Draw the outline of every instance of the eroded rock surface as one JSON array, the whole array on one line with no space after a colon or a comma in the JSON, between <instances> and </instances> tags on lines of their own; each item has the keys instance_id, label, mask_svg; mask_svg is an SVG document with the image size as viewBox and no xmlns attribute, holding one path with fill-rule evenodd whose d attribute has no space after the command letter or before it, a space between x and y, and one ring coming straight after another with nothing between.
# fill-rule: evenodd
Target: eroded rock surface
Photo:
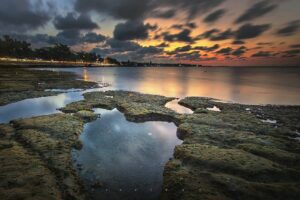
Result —
<instances>
[{"instance_id":1,"label":"eroded rock surface","mask_svg":"<svg viewBox=\"0 0 300 200\"><path fill-rule=\"evenodd\" d=\"M58 94L60 92L50 91L44 91L47 89L85 89L98 86L93 82L88 82L81 80L77 80L78 77L75 74L66 72L59 72L40 70L32 70L14 67L12 66L5 67L1 66L0 69L0 106L4 105L29 98L33 98L46 96L50 96Z\"/></svg>"},{"instance_id":2,"label":"eroded rock surface","mask_svg":"<svg viewBox=\"0 0 300 200\"><path fill-rule=\"evenodd\" d=\"M93 112L93 108L118 109L123 112L128 120L136 122L149 121L163 121L174 122L178 127L178 137L184 140L183 144L176 147L173 159L169 161L165 167L164 182L161 199L294 199L298 199L300 195L300 145L298 140L299 134L300 106L256 106L222 103L209 98L189 97L182 100L179 103L196 111L192 114L179 114L165 107L165 103L174 99L167 97L122 91L108 91L104 92L94 92L84 94L85 100L72 103L60 109L65 113L13 121L10 125L0 125L0 157L3 161L10 158L11 162L1 162L1 182L0 194L7 199L14 198L8 195L11 190L22 190L21 194L41 196L45 199L69 199L85 199L81 187L70 161L70 152L72 148L80 148L78 137L82 130L84 123L97 117ZM35 178L28 180L19 173L20 168L13 168L13 163L17 163L24 162L30 178L42 172L34 171L33 162L43 171L43 178ZM38 180L40 190L36 190L35 185L24 184L20 180L12 184L8 183L16 177L29 183ZM215 106L220 108L221 112L206 110ZM276 123L267 123L267 119L276 120ZM43 189L50 186L51 190ZM27 163L27 159L33 161Z\"/></svg>"},{"instance_id":3,"label":"eroded rock surface","mask_svg":"<svg viewBox=\"0 0 300 200\"><path fill-rule=\"evenodd\" d=\"M81 184L72 165L71 157L70 153L72 148L80 148L81 144L78 139L83 129L84 119L76 115L64 114L55 114L53 115L37 117L12 121L10 125L4 124L0 126L1 133L0 154L1 161L0 180L0 195L1 199L29 199L33 198L38 199L84 199L85 197Z\"/></svg>"},{"instance_id":4,"label":"eroded rock surface","mask_svg":"<svg viewBox=\"0 0 300 200\"><path fill-rule=\"evenodd\" d=\"M300 106L254 106L235 104L227 104L209 98L187 97L178 103L194 110L194 114L179 116L178 136L184 140L183 144L176 147L173 159L166 164L164 175L164 188L162 194L162 199L298 199L300 195L300 144L296 139L300 121ZM220 108L221 112L206 111L213 106ZM275 119L277 123L266 123L264 119Z\"/></svg>"}]
</instances>

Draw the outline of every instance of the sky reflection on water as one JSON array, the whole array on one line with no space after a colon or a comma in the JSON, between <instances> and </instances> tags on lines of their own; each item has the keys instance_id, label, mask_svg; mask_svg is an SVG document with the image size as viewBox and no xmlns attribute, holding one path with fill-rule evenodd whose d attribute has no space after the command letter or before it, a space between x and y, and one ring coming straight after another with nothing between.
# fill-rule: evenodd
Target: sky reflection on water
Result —
<instances>
[{"instance_id":1,"label":"sky reflection on water","mask_svg":"<svg viewBox=\"0 0 300 200\"><path fill-rule=\"evenodd\" d=\"M107 67L105 68L54 68L51 70L67 71L71 71L83 76L86 80L110 83L112 86L105 89L128 90L151 94L156 94L181 98L188 96L200 96L209 97L247 104L300 104L300 68L296 68L284 67L280 68L256 67L226 67L196 68L128 68Z\"/></svg>"},{"instance_id":2,"label":"sky reflection on water","mask_svg":"<svg viewBox=\"0 0 300 200\"><path fill-rule=\"evenodd\" d=\"M123 114L116 109L110 111L102 109L94 109L102 115L99 119L86 125L84 132L80 137L83 143L83 149L79 151L74 151L73 156L76 160L75 164L81 166L79 173L87 185L90 186L100 180L102 187L94 189L91 187L88 188L93 197L108 199L158 199L159 194L161 189L163 169L165 164L172 156L175 145L179 145L182 141L176 137L176 127L173 123L159 122L133 123L126 120Z\"/></svg>"}]
</instances>

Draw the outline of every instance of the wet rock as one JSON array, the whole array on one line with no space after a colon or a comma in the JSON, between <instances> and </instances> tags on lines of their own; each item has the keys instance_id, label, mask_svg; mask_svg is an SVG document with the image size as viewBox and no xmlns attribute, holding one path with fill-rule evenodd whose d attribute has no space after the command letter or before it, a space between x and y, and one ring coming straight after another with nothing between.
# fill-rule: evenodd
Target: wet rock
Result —
<instances>
[{"instance_id":1,"label":"wet rock","mask_svg":"<svg viewBox=\"0 0 300 200\"><path fill-rule=\"evenodd\" d=\"M4 142L0 141L0 150L11 148L13 147L13 143L11 142Z\"/></svg>"},{"instance_id":2,"label":"wet rock","mask_svg":"<svg viewBox=\"0 0 300 200\"><path fill-rule=\"evenodd\" d=\"M76 74L65 72L59 72L40 70L33 70L14 67L5 67L1 66L0 69L0 105L5 105L11 103L29 98L34 98L46 96L52 96L60 93L61 92L44 91L47 89L85 89L99 86L97 83L82 81L84 80L79 80Z\"/></svg>"},{"instance_id":3,"label":"wet rock","mask_svg":"<svg viewBox=\"0 0 300 200\"><path fill-rule=\"evenodd\" d=\"M162 192L162 199L277 199L298 199L300 192L299 186L300 170L300 143L292 139L299 125L300 106L262 106L231 104L218 101L209 98L193 97L182 99L179 103L194 110L194 114L177 116L178 124L177 135L185 141L175 149L175 158L167 163L164 173L164 182ZM219 107L222 112L202 111L213 106ZM261 119L277 119L276 125L265 123ZM163 189L168 187L168 193Z\"/></svg>"},{"instance_id":4,"label":"wet rock","mask_svg":"<svg viewBox=\"0 0 300 200\"><path fill-rule=\"evenodd\" d=\"M99 115L98 115L91 111L85 110L80 110L82 111L77 111L79 112L75 113L75 116L77 116L83 119L84 121L89 122L97 119Z\"/></svg>"}]
</instances>

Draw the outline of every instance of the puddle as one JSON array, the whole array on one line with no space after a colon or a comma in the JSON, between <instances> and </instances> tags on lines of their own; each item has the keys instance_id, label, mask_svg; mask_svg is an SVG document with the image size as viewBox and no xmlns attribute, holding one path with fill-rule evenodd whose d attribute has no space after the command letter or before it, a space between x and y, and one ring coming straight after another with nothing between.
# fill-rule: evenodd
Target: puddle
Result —
<instances>
[{"instance_id":1,"label":"puddle","mask_svg":"<svg viewBox=\"0 0 300 200\"><path fill-rule=\"evenodd\" d=\"M57 92L61 92L65 93L72 92L76 92L85 91L82 89L77 89L73 88L71 89L47 89L44 91Z\"/></svg>"},{"instance_id":2,"label":"puddle","mask_svg":"<svg viewBox=\"0 0 300 200\"><path fill-rule=\"evenodd\" d=\"M95 109L95 112L101 114L100 118L92 122L85 125L84 133L79 137L83 143L83 147L80 151L72 150L72 156L74 160L74 164L77 168L79 175L83 181L91 199L104 199L108 200L113 199L127 200L136 199L159 199L163 177L162 178L165 163L172 157L175 146L183 142L177 138L176 133L177 128L173 123L161 122L155 122L135 123L127 121L122 113L115 109L111 111L103 109Z\"/></svg>"},{"instance_id":3,"label":"puddle","mask_svg":"<svg viewBox=\"0 0 300 200\"><path fill-rule=\"evenodd\" d=\"M277 120L265 119L267 120L260 120L265 123L276 124L277 122Z\"/></svg>"},{"instance_id":4,"label":"puddle","mask_svg":"<svg viewBox=\"0 0 300 200\"><path fill-rule=\"evenodd\" d=\"M106 88L96 88L94 89L90 89L82 91L78 91L63 93L58 95L45 97L33 98L20 101L2 106L0 106L0 123L7 123L14 119L34 117L35 116L47 115L61 112L58 109L72 102L83 100L84 98L82 95L83 93L95 91L102 91Z\"/></svg>"},{"instance_id":5,"label":"puddle","mask_svg":"<svg viewBox=\"0 0 300 200\"><path fill-rule=\"evenodd\" d=\"M216 106L215 106L211 108L207 108L207 110L217 112L221 112L220 108L219 108Z\"/></svg>"},{"instance_id":6,"label":"puddle","mask_svg":"<svg viewBox=\"0 0 300 200\"><path fill-rule=\"evenodd\" d=\"M192 110L186 107L182 106L179 104L177 103L181 100L180 99L176 99L171 101L167 103L166 103L165 107L169 108L180 114L192 114L193 112Z\"/></svg>"}]
</instances>

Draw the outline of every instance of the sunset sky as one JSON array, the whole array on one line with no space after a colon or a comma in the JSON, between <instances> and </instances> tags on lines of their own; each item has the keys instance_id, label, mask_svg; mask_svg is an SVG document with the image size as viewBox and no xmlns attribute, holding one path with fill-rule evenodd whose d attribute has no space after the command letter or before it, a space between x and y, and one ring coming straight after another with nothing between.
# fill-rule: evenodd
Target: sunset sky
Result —
<instances>
[{"instance_id":1,"label":"sunset sky","mask_svg":"<svg viewBox=\"0 0 300 200\"><path fill-rule=\"evenodd\" d=\"M279 66L300 65L300 0L294 0L1 0L0 11L0 35L8 34L18 39L24 39L32 43L34 47L48 46L60 42L71 46L73 50L78 51L82 50L95 52L104 57L109 56L122 60L162 62L181 62L223 66L232 65L239 66L274 65Z\"/></svg>"}]
</instances>

